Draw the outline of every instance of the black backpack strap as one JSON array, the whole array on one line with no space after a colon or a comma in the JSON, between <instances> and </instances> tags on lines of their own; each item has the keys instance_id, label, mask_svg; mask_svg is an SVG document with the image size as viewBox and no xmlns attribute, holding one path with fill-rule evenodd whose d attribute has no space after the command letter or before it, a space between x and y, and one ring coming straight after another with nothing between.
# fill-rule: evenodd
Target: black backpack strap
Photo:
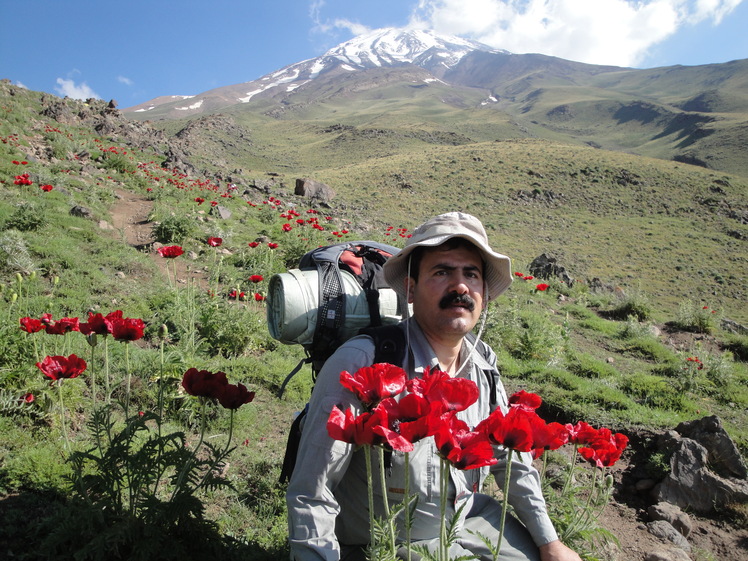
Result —
<instances>
[{"instance_id":1,"label":"black backpack strap","mask_svg":"<svg viewBox=\"0 0 748 561\"><path fill-rule=\"evenodd\" d=\"M369 327L361 329L358 333L371 337L374 343L375 347L374 363L386 363L393 364L398 366L402 365L405 356L406 348L406 340L404 331L399 324L389 324L375 327Z\"/></svg>"},{"instance_id":2,"label":"black backpack strap","mask_svg":"<svg viewBox=\"0 0 748 561\"><path fill-rule=\"evenodd\" d=\"M490 390L490 398L489 402L492 410L498 405L497 391L500 378L500 374L496 367L483 371L488 381ZM481 340L479 340L476 346L475 352L480 353L488 364L493 364L495 360L495 355L489 346ZM475 336L472 334L468 334L468 344L472 345L475 344Z\"/></svg>"},{"instance_id":3,"label":"black backpack strap","mask_svg":"<svg viewBox=\"0 0 748 561\"><path fill-rule=\"evenodd\" d=\"M289 481L294 469L296 463L302 430L302 426L308 410L308 402L305 407L296 417L291 426L288 437L283 462L279 479L279 483L283 484Z\"/></svg>"}]
</instances>

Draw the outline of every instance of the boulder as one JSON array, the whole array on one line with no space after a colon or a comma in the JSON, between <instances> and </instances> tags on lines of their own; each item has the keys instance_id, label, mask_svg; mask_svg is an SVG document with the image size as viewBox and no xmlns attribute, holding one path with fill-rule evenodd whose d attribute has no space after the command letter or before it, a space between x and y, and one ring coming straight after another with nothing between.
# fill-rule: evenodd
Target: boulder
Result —
<instances>
[{"instance_id":1,"label":"boulder","mask_svg":"<svg viewBox=\"0 0 748 561\"><path fill-rule=\"evenodd\" d=\"M684 550L674 546L658 548L653 551L646 554L643 561L691 561L690 557Z\"/></svg>"},{"instance_id":2,"label":"boulder","mask_svg":"<svg viewBox=\"0 0 748 561\"><path fill-rule=\"evenodd\" d=\"M691 547L686 538L675 529L669 522L662 520L659 520L647 523L647 530L652 534L657 537L673 544L686 552L690 552Z\"/></svg>"},{"instance_id":3,"label":"boulder","mask_svg":"<svg viewBox=\"0 0 748 561\"><path fill-rule=\"evenodd\" d=\"M700 513L709 513L714 510L714 506L734 501L748 501L748 480L721 476L713 472L710 465L710 454L707 448L695 440L683 437L675 431L669 431L660 438L659 447L671 454L670 464L671 472L656 488L654 493L658 501L670 503Z\"/></svg>"},{"instance_id":4,"label":"boulder","mask_svg":"<svg viewBox=\"0 0 748 561\"><path fill-rule=\"evenodd\" d=\"M296 182L294 194L300 196L308 197L308 198L322 202L330 202L335 196L334 190L326 184L310 179L306 178L304 179L296 179Z\"/></svg>"},{"instance_id":5,"label":"boulder","mask_svg":"<svg viewBox=\"0 0 748 561\"><path fill-rule=\"evenodd\" d=\"M682 535L686 538L689 536L692 530L692 523L690 517L677 506L666 502L661 502L649 507L647 513L652 521L663 520L669 523Z\"/></svg>"},{"instance_id":6,"label":"boulder","mask_svg":"<svg viewBox=\"0 0 748 561\"><path fill-rule=\"evenodd\" d=\"M681 423L675 429L682 435L696 441L706 448L708 452L708 460L712 469L724 477L733 477L744 479L748 476L748 470L737 447L722 426L720 420L716 415Z\"/></svg>"},{"instance_id":7,"label":"boulder","mask_svg":"<svg viewBox=\"0 0 748 561\"><path fill-rule=\"evenodd\" d=\"M529 267L529 272L536 277L544 279L549 279L556 278L570 286L573 284L573 280L566 270L566 268L558 263L556 257L544 253L533 260Z\"/></svg>"}]
</instances>

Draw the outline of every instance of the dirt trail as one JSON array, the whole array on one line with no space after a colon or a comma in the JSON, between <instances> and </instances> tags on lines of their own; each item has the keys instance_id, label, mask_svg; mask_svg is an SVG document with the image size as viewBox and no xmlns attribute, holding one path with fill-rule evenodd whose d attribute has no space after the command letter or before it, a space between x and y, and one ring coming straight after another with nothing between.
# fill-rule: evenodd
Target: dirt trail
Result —
<instances>
[{"instance_id":1,"label":"dirt trail","mask_svg":"<svg viewBox=\"0 0 748 561\"><path fill-rule=\"evenodd\" d=\"M125 190L115 190L118 200L111 209L111 222L114 229L122 234L126 243L131 246L147 253L165 277L172 276L176 264L176 276L178 284L185 284L191 279L195 279L199 288L207 291L209 284L207 271L197 270L191 260L185 255L175 259L166 259L160 256L154 248L159 246L155 241L155 237L153 233L154 222L150 219L154 206L153 201L141 195Z\"/></svg>"}]
</instances>

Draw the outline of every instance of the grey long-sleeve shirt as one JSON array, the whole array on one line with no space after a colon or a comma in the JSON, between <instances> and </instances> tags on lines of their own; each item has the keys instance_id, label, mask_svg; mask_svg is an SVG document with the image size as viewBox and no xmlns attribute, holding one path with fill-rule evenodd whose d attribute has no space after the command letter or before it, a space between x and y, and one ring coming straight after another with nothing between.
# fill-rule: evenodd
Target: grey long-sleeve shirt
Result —
<instances>
[{"instance_id":1,"label":"grey long-sleeve shirt","mask_svg":"<svg viewBox=\"0 0 748 561\"><path fill-rule=\"evenodd\" d=\"M369 526L366 469L363 450L354 451L353 445L331 439L325 426L334 405L345 411L349 406L357 415L361 410L357 397L339 383L340 372L346 370L351 373L373 363L375 350L371 337L358 336L343 344L325 364L317 379L304 426L295 469L287 491L291 558L297 561L327 560L336 561L340 558L340 544L368 544ZM419 495L412 530L412 540L438 538L440 523L439 461L433 439L429 437L418 442L409 457L410 491ZM536 544L542 545L558 538L548 516L537 470L532 467L529 455L513 453L509 499L517 515L528 529ZM465 471L451 468L447 520L464 504L463 517L469 512L475 492L479 491L489 472L494 475L499 486L503 487L507 453L502 447L494 447L498 463L491 467ZM470 361L460 375L478 384L480 398L476 403L457 415L473 428L491 413L491 383L485 373L497 369L493 352L487 358L477 351L464 358L472 346L465 342L460 359ZM420 376L425 366L436 367L439 362L414 318L407 321L408 349L403 366L411 378ZM391 505L404 498L405 479L403 454L394 452L391 467L387 471L387 494ZM374 503L378 516L382 515L382 493L379 483L378 462L374 461ZM493 390L497 393L495 401L506 412L508 405L505 391L500 381Z\"/></svg>"}]
</instances>

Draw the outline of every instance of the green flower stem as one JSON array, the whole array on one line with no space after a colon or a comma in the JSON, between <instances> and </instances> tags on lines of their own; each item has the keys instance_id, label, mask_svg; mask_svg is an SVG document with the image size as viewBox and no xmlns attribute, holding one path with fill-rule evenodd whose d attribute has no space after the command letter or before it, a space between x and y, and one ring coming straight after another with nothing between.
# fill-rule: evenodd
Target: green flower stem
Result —
<instances>
[{"instance_id":1,"label":"green flower stem","mask_svg":"<svg viewBox=\"0 0 748 561\"><path fill-rule=\"evenodd\" d=\"M439 552L438 557L439 561L448 561L448 549L446 523L446 508L448 488L449 466L448 461L440 457L440 510L441 518L440 523L439 546Z\"/></svg>"},{"instance_id":2,"label":"green flower stem","mask_svg":"<svg viewBox=\"0 0 748 561\"><path fill-rule=\"evenodd\" d=\"M394 522L391 517L388 501L387 490L384 455L385 457L385 451L383 447L379 446L378 449L380 473L380 486L382 494L385 519L387 522L389 538L390 551L395 555L395 537Z\"/></svg>"},{"instance_id":3,"label":"green flower stem","mask_svg":"<svg viewBox=\"0 0 748 561\"><path fill-rule=\"evenodd\" d=\"M230 413L230 424L228 437L226 447L221 455L217 456L215 461L205 473L199 484L195 487L195 491L196 490L202 487L209 474L214 470L217 465L227 454L230 448L233 433L234 421L234 414L235 410L231 408ZM196 447L195 452L198 451Z\"/></svg>"},{"instance_id":4,"label":"green flower stem","mask_svg":"<svg viewBox=\"0 0 748 561\"><path fill-rule=\"evenodd\" d=\"M206 398L201 398L201 426L199 440L193 451L183 467L177 479L169 502L173 501L181 487L183 481L193 462L197 455L197 453L204 440L206 424L206 417L205 412L206 402Z\"/></svg>"},{"instance_id":5,"label":"green flower stem","mask_svg":"<svg viewBox=\"0 0 748 561\"><path fill-rule=\"evenodd\" d=\"M368 445L364 445L364 451L366 464L367 476L368 500L370 532L370 541L371 539L370 547L372 547L375 538L374 517L373 481L371 457L371 447Z\"/></svg>"},{"instance_id":6,"label":"green flower stem","mask_svg":"<svg viewBox=\"0 0 748 561\"><path fill-rule=\"evenodd\" d=\"M508 452L506 464L504 485L502 490L503 494L502 512L501 517L499 532L496 549L494 553L494 560L496 561L500 555L500 551L503 539L507 509L508 509L508 502L510 481L512 462L512 458L514 450L510 448Z\"/></svg>"},{"instance_id":7,"label":"green flower stem","mask_svg":"<svg viewBox=\"0 0 748 561\"><path fill-rule=\"evenodd\" d=\"M593 467L593 478L591 488L584 507L581 512L574 518L564 534L565 537L572 535L576 532L578 528L586 526L592 517L590 516L592 509L591 510L592 499L597 489L597 476L598 470Z\"/></svg>"},{"instance_id":8,"label":"green flower stem","mask_svg":"<svg viewBox=\"0 0 748 561\"><path fill-rule=\"evenodd\" d=\"M94 365L94 355L95 347L91 346L91 354L90 365L89 371L91 376L92 386L93 410L96 411L97 399L97 392L96 379Z\"/></svg>"},{"instance_id":9,"label":"green flower stem","mask_svg":"<svg viewBox=\"0 0 748 561\"><path fill-rule=\"evenodd\" d=\"M405 523L406 537L407 557L407 561L411 561L411 527L412 523L411 518L411 505L410 488L409 465L409 452L405 452L404 455L405 483Z\"/></svg>"},{"instance_id":10,"label":"green flower stem","mask_svg":"<svg viewBox=\"0 0 748 561\"><path fill-rule=\"evenodd\" d=\"M578 453L578 448L574 445L574 452L572 457L568 474L562 490L562 496L566 496L568 490L571 482L573 478L573 473L576 465L576 461Z\"/></svg>"},{"instance_id":11,"label":"green flower stem","mask_svg":"<svg viewBox=\"0 0 748 561\"><path fill-rule=\"evenodd\" d=\"M61 427L64 437L66 450L70 451L70 444L68 435L65 424L65 412L63 400L62 389L61 390L62 382L62 378L57 381L58 392L60 405Z\"/></svg>"},{"instance_id":12,"label":"green flower stem","mask_svg":"<svg viewBox=\"0 0 748 561\"><path fill-rule=\"evenodd\" d=\"M111 401L110 377L109 360L109 351L108 346L109 336L104 334L104 357L105 379L106 402L107 406Z\"/></svg>"},{"instance_id":13,"label":"green flower stem","mask_svg":"<svg viewBox=\"0 0 748 561\"><path fill-rule=\"evenodd\" d=\"M125 341L125 358L126 380L126 386L125 409L125 418L128 419L129 417L130 393L131 389L131 377L129 361L129 344Z\"/></svg>"}]
</instances>

